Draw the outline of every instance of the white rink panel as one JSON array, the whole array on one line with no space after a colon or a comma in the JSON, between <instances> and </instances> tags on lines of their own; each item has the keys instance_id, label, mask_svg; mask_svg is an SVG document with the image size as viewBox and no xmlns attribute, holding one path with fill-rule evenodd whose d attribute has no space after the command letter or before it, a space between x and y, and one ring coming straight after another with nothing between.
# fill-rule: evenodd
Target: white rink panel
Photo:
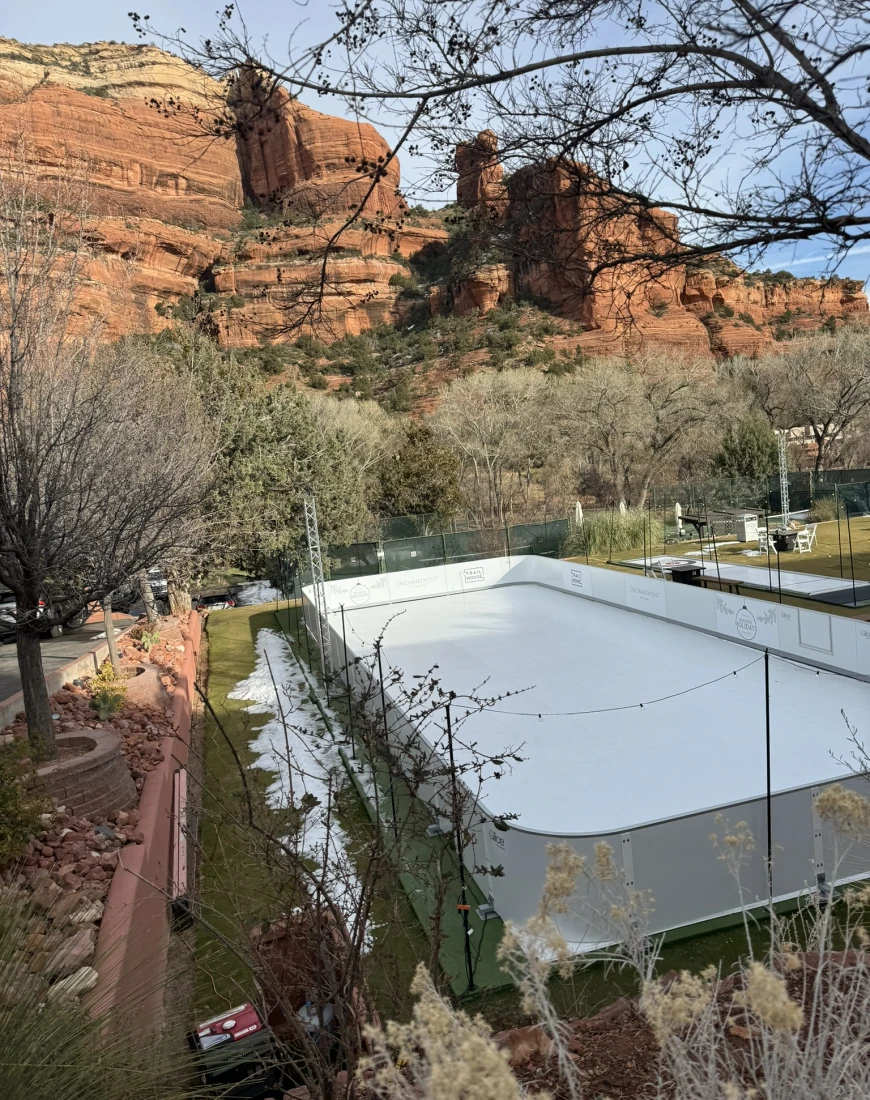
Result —
<instances>
[{"instance_id":1,"label":"white rink panel","mask_svg":"<svg viewBox=\"0 0 870 1100\"><path fill-rule=\"evenodd\" d=\"M506 832L475 823L466 866L503 864L504 877L475 876L503 918L521 922L535 913L547 865L547 845L558 835L591 860L597 840L608 840L617 858L631 850L635 887L655 896L650 931L687 928L713 918L739 919L741 900L709 837L745 820L755 836L755 849L743 871L744 903L764 905L767 891L763 667L761 645L814 662L813 666L770 657L773 796L774 897L786 900L817 887L817 870L830 883L866 875L870 849L855 845L846 863L835 869L833 835L822 827L822 864L815 866L813 795L834 779L863 792L862 780L842 778L847 773L832 757L848 755L848 734L840 708L860 727L870 699L870 684L837 674L837 667L870 677L870 626L841 617L531 555L327 583L329 607L345 602L349 650L363 656L387 621L384 656L408 678L437 664L443 688L490 695L528 685L533 689L503 702L499 712L471 716L459 740L475 739L486 753L521 744L524 761L501 779L487 782L481 807L485 814L520 813ZM563 934L581 950L605 939L589 913L558 918ZM392 730L402 739L414 733L391 704ZM333 652L339 657L341 617L330 615ZM350 674L358 688L367 677L362 664ZM609 712L577 715L547 713L577 709ZM676 696L723 673L723 680ZM610 710L643 700L644 709Z\"/></svg>"},{"instance_id":2,"label":"white rink panel","mask_svg":"<svg viewBox=\"0 0 870 1100\"><path fill-rule=\"evenodd\" d=\"M437 663L442 687L463 696L475 689L487 696L528 689L498 705L497 711L470 716L463 735L491 755L519 745L526 760L500 779L487 783L484 803L490 814L519 813L518 828L548 834L605 833L761 797L765 782L764 677L760 650L659 619L534 585L511 585L446 597L348 611L349 645L358 653L366 652L385 626L384 659L402 672L408 683ZM848 755L848 732L839 710L858 720L869 710L870 684L773 657L770 662L773 790L784 791L834 779L844 772L830 755Z\"/></svg>"}]
</instances>

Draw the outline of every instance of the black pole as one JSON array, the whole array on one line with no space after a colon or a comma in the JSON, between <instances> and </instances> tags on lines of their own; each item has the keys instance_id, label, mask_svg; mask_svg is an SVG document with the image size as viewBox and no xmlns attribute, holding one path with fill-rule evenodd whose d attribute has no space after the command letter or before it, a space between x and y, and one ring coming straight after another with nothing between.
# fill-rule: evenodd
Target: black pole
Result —
<instances>
[{"instance_id":1,"label":"black pole","mask_svg":"<svg viewBox=\"0 0 870 1100\"><path fill-rule=\"evenodd\" d=\"M854 561L852 547L850 520L850 508L846 504L846 512L848 539L849 546L851 578L853 597L853 607L857 607L854 568Z\"/></svg>"},{"instance_id":2,"label":"black pole","mask_svg":"<svg viewBox=\"0 0 870 1100\"><path fill-rule=\"evenodd\" d=\"M781 572L781 555L782 551L778 551L776 556L777 562L778 584L778 591L779 603L782 604Z\"/></svg>"},{"instance_id":3,"label":"black pole","mask_svg":"<svg viewBox=\"0 0 870 1100\"><path fill-rule=\"evenodd\" d=\"M344 604L340 605L341 611L342 634L344 658L344 672L347 688L347 699L349 730L352 748L352 756L355 760L355 742L353 728L353 713L349 669L348 655L346 639L345 616Z\"/></svg>"},{"instance_id":4,"label":"black pole","mask_svg":"<svg viewBox=\"0 0 870 1100\"><path fill-rule=\"evenodd\" d=\"M463 924L464 952L468 983L466 993L476 990L471 952L469 918L464 861L464 851L462 839L462 827L458 812L458 792L453 747L450 702L445 707L452 795L452 820L459 867L461 898L460 910Z\"/></svg>"},{"instance_id":5,"label":"black pole","mask_svg":"<svg viewBox=\"0 0 870 1100\"><path fill-rule=\"evenodd\" d=\"M839 554L840 574L842 580L844 578L842 548L840 518L840 510L838 492L838 485L835 483L835 506L837 518L838 530L838 544Z\"/></svg>"},{"instance_id":6,"label":"black pole","mask_svg":"<svg viewBox=\"0 0 870 1100\"><path fill-rule=\"evenodd\" d=\"M389 760L389 730L386 709L381 654L381 644L380 639L376 644L383 720L384 724L385 744L388 750L387 757L389 776L389 790L393 822L394 839L397 839L397 818L392 770Z\"/></svg>"},{"instance_id":7,"label":"black pole","mask_svg":"<svg viewBox=\"0 0 870 1100\"><path fill-rule=\"evenodd\" d=\"M301 649L301 634L299 618L300 618L301 592L301 586L298 594L296 588L299 577L298 563L297 563L294 578L294 607L296 627L297 644ZM288 616L289 614L289 605L288 607Z\"/></svg>"},{"instance_id":8,"label":"black pole","mask_svg":"<svg viewBox=\"0 0 870 1100\"><path fill-rule=\"evenodd\" d=\"M610 539L608 561L612 561L612 547L613 539L614 517L614 505L612 505L611 512Z\"/></svg>"},{"instance_id":9,"label":"black pole","mask_svg":"<svg viewBox=\"0 0 870 1100\"><path fill-rule=\"evenodd\" d=\"M767 556L769 579L769 588L772 592L772 571L770 554L771 552L771 535L769 521L769 511L767 507L765 510L765 522L766 538Z\"/></svg>"},{"instance_id":10,"label":"black pole","mask_svg":"<svg viewBox=\"0 0 870 1100\"><path fill-rule=\"evenodd\" d=\"M644 576L647 577L647 538L646 519L642 510L641 514L643 530L643 564Z\"/></svg>"},{"instance_id":11,"label":"black pole","mask_svg":"<svg viewBox=\"0 0 870 1100\"><path fill-rule=\"evenodd\" d=\"M771 781L771 748L770 715L769 664L769 651L765 648L764 661L765 683L765 724L766 746L766 806L767 828L767 873L769 904L772 910L773 889L772 880L772 804Z\"/></svg>"},{"instance_id":12,"label":"black pole","mask_svg":"<svg viewBox=\"0 0 870 1100\"><path fill-rule=\"evenodd\" d=\"M721 593L722 588L721 573L719 565L718 554L715 536L709 517L709 511L708 513L705 503L705 519L710 530L717 573L717 579Z\"/></svg>"}]
</instances>

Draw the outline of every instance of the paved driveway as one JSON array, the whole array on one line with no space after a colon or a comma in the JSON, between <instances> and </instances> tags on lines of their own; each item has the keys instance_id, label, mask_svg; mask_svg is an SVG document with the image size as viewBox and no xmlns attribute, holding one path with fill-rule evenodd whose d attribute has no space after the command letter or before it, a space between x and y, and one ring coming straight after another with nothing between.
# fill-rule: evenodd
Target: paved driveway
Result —
<instances>
[{"instance_id":1,"label":"paved driveway","mask_svg":"<svg viewBox=\"0 0 870 1100\"><path fill-rule=\"evenodd\" d=\"M98 645L101 640L96 636L104 634L104 627L102 622L87 624L75 631L57 638L48 638L41 642L42 657L45 673L49 672L53 669L82 655ZM5 700L21 690L21 686L15 644L0 645L0 701ZM115 614L115 626L125 629L134 622L134 618L120 616Z\"/></svg>"}]
</instances>

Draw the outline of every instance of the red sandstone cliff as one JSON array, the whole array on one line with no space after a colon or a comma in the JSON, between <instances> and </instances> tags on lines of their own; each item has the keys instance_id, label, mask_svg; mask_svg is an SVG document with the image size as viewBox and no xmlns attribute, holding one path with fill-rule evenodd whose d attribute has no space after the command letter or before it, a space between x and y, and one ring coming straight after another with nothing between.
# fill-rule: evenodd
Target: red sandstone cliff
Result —
<instances>
[{"instance_id":1,"label":"red sandstone cliff","mask_svg":"<svg viewBox=\"0 0 870 1100\"><path fill-rule=\"evenodd\" d=\"M226 90L187 63L154 47L104 43L81 46L38 47L0 38L0 146L24 138L34 151L39 172L46 177L68 170L71 159L83 164L91 185L92 237L95 253L79 308L105 316L109 335L158 330L168 323L161 307L203 289L243 295L244 307L219 313L221 337L228 342L253 345L284 323L289 287L312 283L320 271L318 252L376 181L359 230L344 235L328 266L328 291L324 305L328 336L358 331L392 319L397 292L389 278L407 269L393 254L405 257L442 232L400 227L405 205L399 194L399 162L380 169L389 150L375 130L315 112L280 91L258 112L234 95L241 121L238 137L208 138L209 119L226 110ZM253 231L244 209L246 198L280 218L282 211L293 225ZM268 247L255 247L254 237L269 239Z\"/></svg>"},{"instance_id":2,"label":"red sandstone cliff","mask_svg":"<svg viewBox=\"0 0 870 1100\"><path fill-rule=\"evenodd\" d=\"M441 248L448 234L438 220L411 226L401 194L398 161L387 163L388 145L373 128L315 112L279 89L262 100L255 77L239 80L228 90L180 59L150 46L107 43L39 48L0 38L0 147L24 138L34 150L38 170L48 178L68 170L71 159L84 163L91 186L93 260L79 302L82 311L105 316L109 335L155 331L167 324L165 307L202 289L226 298L212 314L225 344L244 346L275 338L323 286L319 335L327 339L399 318L397 276L407 275L406 258L423 249ZM710 354L764 351L782 331L813 328L833 318L868 314L867 298L856 284L746 278L723 261L701 270L618 267L599 275L590 293L584 276L616 249L642 247L652 255L665 253L676 238L676 221L667 212L611 210L582 169L550 164L524 170L505 183L494 133L486 131L456 150L458 200L479 221L482 240L494 225L512 234L516 252L509 267L487 255L453 287L432 290L432 303L463 313L485 313L510 294L530 293L585 327L578 343L592 352L625 352L645 341ZM208 138L209 122L230 110L238 133ZM370 191L364 212L351 229L335 236ZM323 267L324 247L335 237L337 243Z\"/></svg>"},{"instance_id":3,"label":"red sandstone cliff","mask_svg":"<svg viewBox=\"0 0 870 1100\"><path fill-rule=\"evenodd\" d=\"M608 195L606 187L582 166L552 162L519 170L504 187L495 134L485 130L476 141L457 146L457 202L480 217L483 225L495 223L512 244L512 267L487 261L451 289L455 311L462 313L491 308L509 294L527 293L550 303L557 312L582 324L586 330L577 342L586 350L599 353L629 353L643 343L678 347L689 352L724 355L761 353L784 333L817 328L831 318L868 317L868 299L859 285L850 280L778 279L745 275L734 265L721 259L694 270L650 262L609 266L607 262L626 253L665 257L679 240L676 217L662 210L631 209ZM589 275L596 271L590 290Z\"/></svg>"}]
</instances>

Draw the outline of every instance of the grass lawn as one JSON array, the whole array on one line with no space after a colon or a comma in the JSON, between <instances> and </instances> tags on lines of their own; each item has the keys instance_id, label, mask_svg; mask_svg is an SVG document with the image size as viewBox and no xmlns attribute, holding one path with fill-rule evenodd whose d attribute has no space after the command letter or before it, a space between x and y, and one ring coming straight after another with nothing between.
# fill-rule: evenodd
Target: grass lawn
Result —
<instances>
[{"instance_id":1,"label":"grass lawn","mask_svg":"<svg viewBox=\"0 0 870 1100\"><path fill-rule=\"evenodd\" d=\"M816 543L809 553L788 552L780 555L780 567L787 570L851 579L853 567L855 583L870 582L870 517L853 517L849 524L851 531L852 561L849 555L849 533L844 517L840 522L839 535L837 520L818 523ZM757 543L733 543L726 537L717 542L717 553L720 561L754 567L768 572L768 556L746 557L743 551L757 549ZM870 609L866 607L851 608L793 597L783 593L782 602L787 605L808 607L831 614L862 618ZM615 562L642 558L645 549L641 546L614 553L614 563L609 562L605 555L590 555L587 562L591 565L637 573L637 568L615 564ZM652 547L652 556L665 553L676 556L701 549L701 544L696 540L687 539L680 542ZM779 602L778 593L759 589L750 591L753 598ZM770 555L775 578L776 555ZM586 562L585 556L577 556L569 560ZM713 561L712 555L703 559L709 563ZM705 539L704 549L711 547ZM707 572L715 572L711 566Z\"/></svg>"},{"instance_id":2,"label":"grass lawn","mask_svg":"<svg viewBox=\"0 0 870 1100\"><path fill-rule=\"evenodd\" d=\"M199 823L199 901L204 919L232 944L241 945L241 929L255 924L268 914L273 892L270 878L243 832L235 826L243 807L243 787L234 755L210 714L206 713L204 721L202 806ZM229 692L253 670L255 662L254 640L259 629L274 625L274 615L262 607L248 607L210 613L207 624L209 655L208 696L245 768L254 761L247 747L259 717L244 713L245 701L227 699ZM253 991L250 971L229 946L223 946L212 932L200 928L197 943L197 977L196 1000L198 1019L250 998ZM250 770L248 780L263 789L268 785L268 773Z\"/></svg>"}]
</instances>

